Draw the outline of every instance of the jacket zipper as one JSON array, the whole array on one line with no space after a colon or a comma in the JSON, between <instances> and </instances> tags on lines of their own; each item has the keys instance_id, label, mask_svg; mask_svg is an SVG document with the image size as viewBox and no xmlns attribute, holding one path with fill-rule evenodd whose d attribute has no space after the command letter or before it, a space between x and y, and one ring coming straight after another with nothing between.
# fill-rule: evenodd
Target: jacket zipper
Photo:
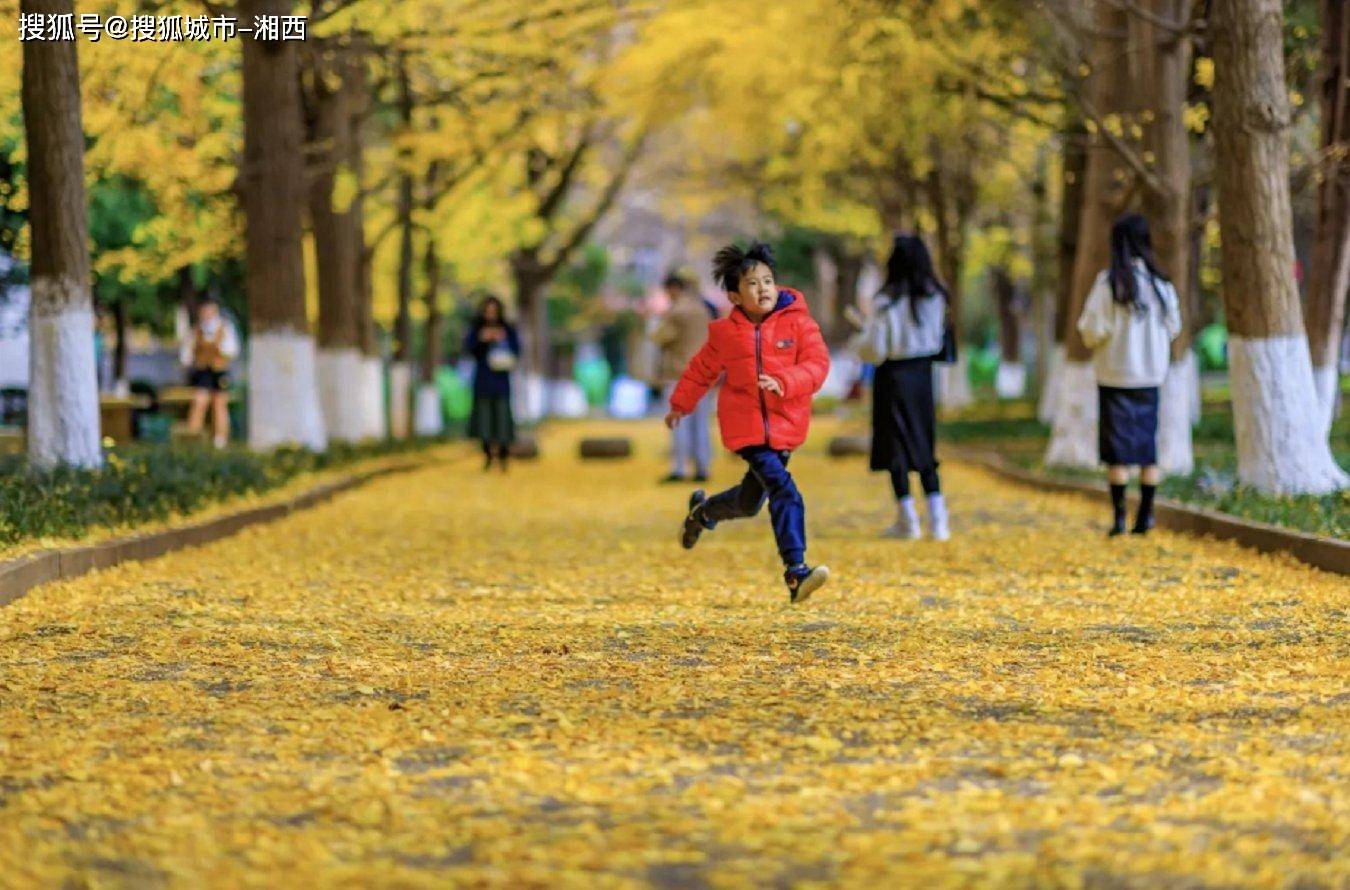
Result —
<instances>
[{"instance_id":1,"label":"jacket zipper","mask_svg":"<svg viewBox=\"0 0 1350 890\"><path fill-rule=\"evenodd\" d=\"M756 384L758 388L760 407L766 446L771 446L770 436L769 417L764 389L759 386L759 377L764 374L761 341L761 323L755 323L755 334Z\"/></svg>"}]
</instances>

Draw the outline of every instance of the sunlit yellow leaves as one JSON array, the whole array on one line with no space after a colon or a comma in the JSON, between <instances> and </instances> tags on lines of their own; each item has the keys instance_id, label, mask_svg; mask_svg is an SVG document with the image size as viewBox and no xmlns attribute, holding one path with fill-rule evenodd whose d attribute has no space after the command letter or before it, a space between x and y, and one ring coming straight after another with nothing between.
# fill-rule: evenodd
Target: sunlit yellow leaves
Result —
<instances>
[{"instance_id":1,"label":"sunlit yellow leaves","mask_svg":"<svg viewBox=\"0 0 1350 890\"><path fill-rule=\"evenodd\" d=\"M1205 57L1196 58L1194 79L1196 84L1206 89L1212 89L1214 84L1214 63L1212 58Z\"/></svg>"},{"instance_id":2,"label":"sunlit yellow leaves","mask_svg":"<svg viewBox=\"0 0 1350 890\"><path fill-rule=\"evenodd\" d=\"M1210 111L1208 105L1198 104L1187 104L1183 110L1183 120L1187 129L1192 133L1200 134L1204 132L1210 119Z\"/></svg>"}]
</instances>

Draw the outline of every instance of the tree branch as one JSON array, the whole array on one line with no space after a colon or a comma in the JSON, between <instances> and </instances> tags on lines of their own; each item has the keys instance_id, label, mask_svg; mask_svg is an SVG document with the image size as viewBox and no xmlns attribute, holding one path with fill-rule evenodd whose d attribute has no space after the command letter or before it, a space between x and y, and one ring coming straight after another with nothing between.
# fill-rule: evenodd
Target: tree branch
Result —
<instances>
[{"instance_id":1,"label":"tree branch","mask_svg":"<svg viewBox=\"0 0 1350 890\"><path fill-rule=\"evenodd\" d=\"M1132 0L1101 0L1117 10L1133 15L1167 32L1174 38L1183 38L1189 36L1193 29L1194 19L1188 22L1176 22L1166 18L1140 5Z\"/></svg>"},{"instance_id":2,"label":"tree branch","mask_svg":"<svg viewBox=\"0 0 1350 890\"><path fill-rule=\"evenodd\" d=\"M1095 125L1098 131L1127 165L1133 170L1148 189L1156 195L1167 195L1166 187L1147 166L1139 155L1123 140L1108 129L1100 116L1086 98L1081 98L1079 102L1085 117Z\"/></svg>"},{"instance_id":3,"label":"tree branch","mask_svg":"<svg viewBox=\"0 0 1350 890\"><path fill-rule=\"evenodd\" d=\"M543 268L551 278L585 240L608 212L624 187L644 148L651 131L645 126L625 152L615 172L588 217L563 242L550 259L543 263Z\"/></svg>"}]
</instances>

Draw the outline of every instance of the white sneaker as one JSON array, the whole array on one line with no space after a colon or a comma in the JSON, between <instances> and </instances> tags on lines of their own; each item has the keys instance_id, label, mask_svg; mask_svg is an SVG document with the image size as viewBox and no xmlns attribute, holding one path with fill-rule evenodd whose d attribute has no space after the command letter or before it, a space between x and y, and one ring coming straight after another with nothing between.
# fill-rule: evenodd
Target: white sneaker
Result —
<instances>
[{"instance_id":1,"label":"white sneaker","mask_svg":"<svg viewBox=\"0 0 1350 890\"><path fill-rule=\"evenodd\" d=\"M897 500L897 516L895 522L882 531L882 537L892 539L918 539L921 535L921 525L913 497L908 497Z\"/></svg>"},{"instance_id":2,"label":"white sneaker","mask_svg":"<svg viewBox=\"0 0 1350 890\"><path fill-rule=\"evenodd\" d=\"M949 518L944 496L940 493L928 496L928 512L930 528L930 534L933 539L939 541L947 541L950 537Z\"/></svg>"}]
</instances>

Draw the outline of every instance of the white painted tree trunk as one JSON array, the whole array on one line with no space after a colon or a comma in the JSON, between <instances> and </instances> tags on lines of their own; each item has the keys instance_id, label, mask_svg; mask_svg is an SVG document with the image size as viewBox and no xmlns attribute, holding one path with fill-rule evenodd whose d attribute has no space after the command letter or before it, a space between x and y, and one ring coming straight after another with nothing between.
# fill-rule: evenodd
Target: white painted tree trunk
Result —
<instances>
[{"instance_id":1,"label":"white painted tree trunk","mask_svg":"<svg viewBox=\"0 0 1350 890\"><path fill-rule=\"evenodd\" d=\"M1010 399L1017 399L1022 397L1026 392L1027 369L1025 364L1020 362L1012 363L1001 361L998 367L995 384L996 392L999 398Z\"/></svg>"},{"instance_id":2,"label":"white painted tree trunk","mask_svg":"<svg viewBox=\"0 0 1350 890\"><path fill-rule=\"evenodd\" d=\"M1164 473L1174 475L1187 475L1194 471L1194 457L1192 443L1195 393L1198 385L1198 366L1193 352L1188 351L1182 359L1171 364L1160 392L1157 442L1159 466Z\"/></svg>"},{"instance_id":3,"label":"white painted tree trunk","mask_svg":"<svg viewBox=\"0 0 1350 890\"><path fill-rule=\"evenodd\" d=\"M555 379L548 382L550 413L563 418L577 419L587 417L590 409L583 388L573 380Z\"/></svg>"},{"instance_id":4,"label":"white painted tree trunk","mask_svg":"<svg viewBox=\"0 0 1350 890\"><path fill-rule=\"evenodd\" d=\"M1329 434L1337 412L1339 392L1339 370L1337 364L1334 360L1331 364L1320 366L1313 365L1313 375L1318 405L1320 421L1327 436Z\"/></svg>"},{"instance_id":5,"label":"white painted tree trunk","mask_svg":"<svg viewBox=\"0 0 1350 890\"><path fill-rule=\"evenodd\" d=\"M307 334L284 331L254 332L250 341L248 364L249 394L248 407L250 448L262 450L282 445L297 445L320 451L327 447L327 435L320 403L316 364L316 350L313 338Z\"/></svg>"},{"instance_id":6,"label":"white painted tree trunk","mask_svg":"<svg viewBox=\"0 0 1350 890\"><path fill-rule=\"evenodd\" d=\"M1191 368L1188 378L1191 423L1193 428L1200 423L1203 409L1203 399L1199 360L1193 350L1189 354Z\"/></svg>"},{"instance_id":7,"label":"white painted tree trunk","mask_svg":"<svg viewBox=\"0 0 1350 890\"><path fill-rule=\"evenodd\" d=\"M1238 456L1238 475L1241 482L1269 494L1320 494L1350 487L1350 477L1333 461L1314 384L1307 340L1301 334L1258 338L1231 337L1229 341L1230 375Z\"/></svg>"},{"instance_id":8,"label":"white painted tree trunk","mask_svg":"<svg viewBox=\"0 0 1350 890\"><path fill-rule=\"evenodd\" d=\"M366 438L383 439L388 436L383 375L383 363L380 356L367 356L362 358L362 381L358 396L362 405L363 426Z\"/></svg>"},{"instance_id":9,"label":"white painted tree trunk","mask_svg":"<svg viewBox=\"0 0 1350 890\"><path fill-rule=\"evenodd\" d=\"M441 396L439 390L434 383L420 383L416 392L414 419L414 430L416 435L426 437L441 435L444 431Z\"/></svg>"},{"instance_id":10,"label":"white painted tree trunk","mask_svg":"<svg viewBox=\"0 0 1350 890\"><path fill-rule=\"evenodd\" d=\"M365 372L363 366L364 356L359 346L319 349L317 363L320 403L329 438L336 441L356 442L366 438L369 434L362 393Z\"/></svg>"},{"instance_id":11,"label":"white painted tree trunk","mask_svg":"<svg viewBox=\"0 0 1350 890\"><path fill-rule=\"evenodd\" d=\"M1061 368L1051 436L1045 457L1045 465L1093 469L1100 464L1097 437L1099 403L1095 374L1092 363L1065 361Z\"/></svg>"},{"instance_id":12,"label":"white painted tree trunk","mask_svg":"<svg viewBox=\"0 0 1350 890\"><path fill-rule=\"evenodd\" d=\"M938 400L940 405L948 409L957 409L966 407L973 403L974 399L969 381L968 366L968 355L962 350L953 364L937 364L938 388Z\"/></svg>"},{"instance_id":13,"label":"white painted tree trunk","mask_svg":"<svg viewBox=\"0 0 1350 890\"><path fill-rule=\"evenodd\" d=\"M42 277L32 280L29 326L29 380L28 457L35 468L46 469L59 465L98 467L102 462L97 372L94 350L94 316L87 288L75 282Z\"/></svg>"},{"instance_id":14,"label":"white painted tree trunk","mask_svg":"<svg viewBox=\"0 0 1350 890\"><path fill-rule=\"evenodd\" d=\"M1049 424L1053 422L1058 402L1058 388L1060 384L1062 368L1065 360L1065 348L1063 344L1054 344L1047 358L1046 377L1042 386L1038 404L1038 418L1044 423Z\"/></svg>"},{"instance_id":15,"label":"white painted tree trunk","mask_svg":"<svg viewBox=\"0 0 1350 890\"><path fill-rule=\"evenodd\" d=\"M396 439L405 439L411 434L411 407L413 368L411 362L395 361L390 364L389 377L389 390L390 406L389 417L391 436Z\"/></svg>"},{"instance_id":16,"label":"white painted tree trunk","mask_svg":"<svg viewBox=\"0 0 1350 890\"><path fill-rule=\"evenodd\" d=\"M513 388L513 411L517 419L527 422L536 422L544 417L548 410L548 388L543 376L530 372L517 375Z\"/></svg>"}]
</instances>

